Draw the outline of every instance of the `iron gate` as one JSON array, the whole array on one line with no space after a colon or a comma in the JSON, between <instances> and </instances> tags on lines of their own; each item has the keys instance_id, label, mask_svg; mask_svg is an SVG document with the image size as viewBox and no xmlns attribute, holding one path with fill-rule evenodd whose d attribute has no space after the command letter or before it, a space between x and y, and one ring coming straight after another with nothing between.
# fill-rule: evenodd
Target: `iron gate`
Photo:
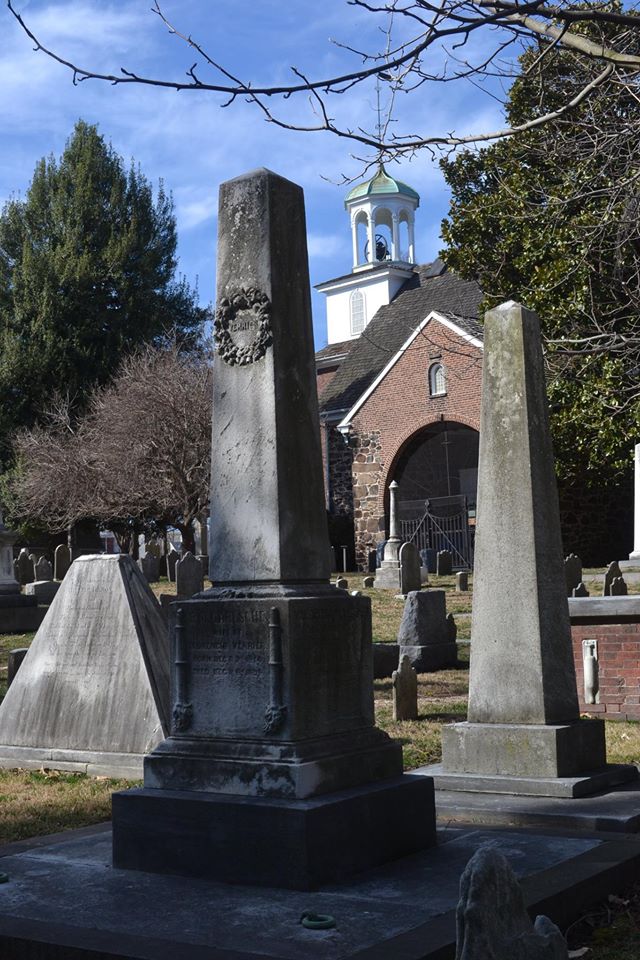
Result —
<instances>
[{"instance_id":1,"label":"iron gate","mask_svg":"<svg viewBox=\"0 0 640 960\"><path fill-rule=\"evenodd\" d=\"M451 551L454 569L473 569L473 536L469 521L469 514L467 498L461 495L429 499L424 501L424 512L422 516L410 518L399 518L401 540L414 542L419 551L425 549L446 550ZM401 503L399 513L403 512Z\"/></svg>"}]
</instances>

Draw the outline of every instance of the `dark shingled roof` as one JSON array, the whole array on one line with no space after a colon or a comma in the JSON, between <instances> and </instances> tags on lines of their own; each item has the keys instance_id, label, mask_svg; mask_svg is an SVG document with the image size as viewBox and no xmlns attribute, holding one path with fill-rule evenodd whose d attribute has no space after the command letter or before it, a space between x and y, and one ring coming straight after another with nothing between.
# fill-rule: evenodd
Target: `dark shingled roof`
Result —
<instances>
[{"instance_id":1,"label":"dark shingled roof","mask_svg":"<svg viewBox=\"0 0 640 960\"><path fill-rule=\"evenodd\" d=\"M470 335L482 340L482 326L477 320L482 293L476 282L463 280L455 274L446 270L439 260L416 268L414 274L400 289L391 303L380 308L359 338L354 341L350 351L321 397L320 408L323 413L346 411L353 406L419 324L433 309L448 317Z\"/></svg>"},{"instance_id":2,"label":"dark shingled roof","mask_svg":"<svg viewBox=\"0 0 640 960\"><path fill-rule=\"evenodd\" d=\"M329 361L334 358L342 358L347 354L354 343L354 340L350 340L334 343L326 346L316 353L315 356L316 362L325 361Z\"/></svg>"}]
</instances>

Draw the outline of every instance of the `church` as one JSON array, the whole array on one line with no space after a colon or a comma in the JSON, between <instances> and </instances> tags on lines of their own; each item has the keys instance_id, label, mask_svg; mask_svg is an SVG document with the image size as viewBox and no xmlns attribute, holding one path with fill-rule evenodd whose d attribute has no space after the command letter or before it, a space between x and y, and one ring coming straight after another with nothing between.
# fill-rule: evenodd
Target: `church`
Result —
<instances>
[{"instance_id":1,"label":"church","mask_svg":"<svg viewBox=\"0 0 640 960\"><path fill-rule=\"evenodd\" d=\"M477 477L482 349L482 327L478 320L481 291L476 283L460 279L439 261L418 265L415 241L415 216L421 199L414 189L389 175L381 163L373 177L350 190L344 202L351 228L353 260L350 272L315 287L326 295L328 345L316 354L326 498L333 546L349 548L347 566L371 570L376 548L388 535L389 484L397 482L401 538L415 542L419 549L449 549L456 569L472 567Z\"/></svg>"}]
</instances>

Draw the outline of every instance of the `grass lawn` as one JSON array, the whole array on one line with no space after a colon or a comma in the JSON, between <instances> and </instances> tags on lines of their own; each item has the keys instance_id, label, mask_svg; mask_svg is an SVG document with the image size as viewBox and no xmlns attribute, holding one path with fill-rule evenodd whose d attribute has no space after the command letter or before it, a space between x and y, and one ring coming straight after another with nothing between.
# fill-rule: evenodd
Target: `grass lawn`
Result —
<instances>
[{"instance_id":1,"label":"grass lawn","mask_svg":"<svg viewBox=\"0 0 640 960\"><path fill-rule=\"evenodd\" d=\"M79 827L110 819L111 792L132 785L128 782L52 771L0 770L0 843ZM430 576L430 588L446 590L447 611L453 613L458 627L459 668L419 675L419 716L416 721L394 722L392 718L392 688L390 678L373 682L377 724L402 743L405 768L409 770L441 759L440 732L442 724L466 719L469 645L471 615L471 593L455 593L455 578ZM640 885L600 906L570 931L570 944L574 949L588 944L587 960L635 960L640 955ZM362 590L362 574L348 573L349 590L360 590L372 599L373 641L395 642L404 604L395 597L393 591ZM608 757L611 762L631 762L640 764L640 723L610 721L606 723ZM30 645L33 634L0 635L0 699L6 690L7 657L9 650ZM151 586L155 594L175 593L175 585L164 580Z\"/></svg>"}]
</instances>

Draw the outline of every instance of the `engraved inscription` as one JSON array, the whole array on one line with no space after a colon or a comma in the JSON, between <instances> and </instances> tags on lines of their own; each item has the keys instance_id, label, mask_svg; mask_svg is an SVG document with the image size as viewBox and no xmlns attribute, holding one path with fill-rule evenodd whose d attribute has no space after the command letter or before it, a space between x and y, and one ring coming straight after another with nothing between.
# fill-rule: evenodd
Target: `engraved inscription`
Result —
<instances>
[{"instance_id":1,"label":"engraved inscription","mask_svg":"<svg viewBox=\"0 0 640 960\"><path fill-rule=\"evenodd\" d=\"M271 328L271 302L263 292L254 288L241 288L231 292L220 300L214 319L214 332L218 354L224 362L230 365L243 365L252 364L263 357L272 341Z\"/></svg>"}]
</instances>

